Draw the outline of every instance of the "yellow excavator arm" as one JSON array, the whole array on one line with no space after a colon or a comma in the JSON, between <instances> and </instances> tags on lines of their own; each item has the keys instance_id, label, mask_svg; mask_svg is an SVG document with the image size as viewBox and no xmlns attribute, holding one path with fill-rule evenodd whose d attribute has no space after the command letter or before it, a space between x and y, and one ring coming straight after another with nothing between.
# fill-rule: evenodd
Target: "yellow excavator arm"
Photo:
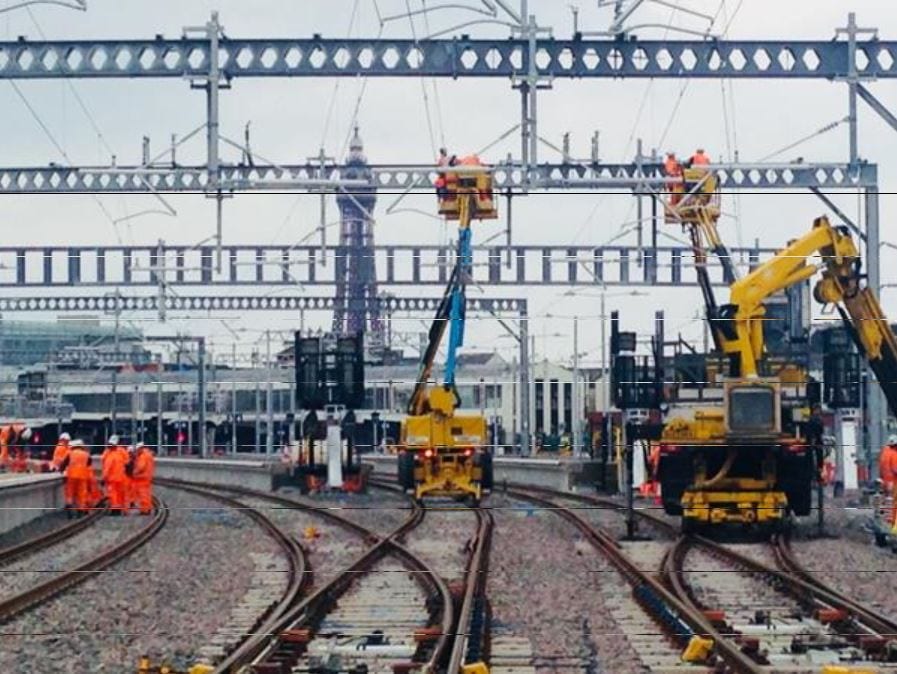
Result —
<instances>
[{"instance_id":1,"label":"yellow excavator arm","mask_svg":"<svg viewBox=\"0 0 897 674\"><path fill-rule=\"evenodd\" d=\"M774 294L812 277L819 268L808 261L816 254L821 255L824 277L820 283L831 297L835 296L840 285L830 288L833 279L843 279L859 264L859 253L847 230L833 227L825 216L816 220L811 231L795 241L731 286L729 303L720 307L717 319L722 349L733 361L732 376L751 378L758 377L758 364L764 354L763 321L765 317L764 302Z\"/></svg>"}]
</instances>

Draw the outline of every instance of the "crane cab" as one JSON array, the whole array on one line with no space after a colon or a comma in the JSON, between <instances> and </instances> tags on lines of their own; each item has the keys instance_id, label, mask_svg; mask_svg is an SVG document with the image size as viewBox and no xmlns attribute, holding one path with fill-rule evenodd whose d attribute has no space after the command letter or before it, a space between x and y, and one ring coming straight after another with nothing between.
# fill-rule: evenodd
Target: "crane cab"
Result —
<instances>
[{"instance_id":1,"label":"crane cab","mask_svg":"<svg viewBox=\"0 0 897 674\"><path fill-rule=\"evenodd\" d=\"M690 168L683 171L682 180L672 185L670 199L665 205L665 223L700 224L708 218L715 220L720 216L720 194L718 188L718 176L705 168Z\"/></svg>"},{"instance_id":2,"label":"crane cab","mask_svg":"<svg viewBox=\"0 0 897 674\"><path fill-rule=\"evenodd\" d=\"M439 214L451 221L457 221L461 219L461 200L458 195L467 194L474 194L474 210L472 217L479 219L497 219L498 215L495 199L493 175L490 170L480 164L463 165L456 171L448 171L438 177L437 184L440 188L437 193L439 202Z\"/></svg>"}]
</instances>

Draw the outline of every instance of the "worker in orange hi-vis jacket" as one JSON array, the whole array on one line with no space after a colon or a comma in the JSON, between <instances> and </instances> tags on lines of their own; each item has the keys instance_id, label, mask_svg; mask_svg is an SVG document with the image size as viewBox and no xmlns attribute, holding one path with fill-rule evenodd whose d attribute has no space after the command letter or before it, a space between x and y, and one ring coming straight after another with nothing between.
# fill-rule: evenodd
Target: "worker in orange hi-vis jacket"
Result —
<instances>
[{"instance_id":1,"label":"worker in orange hi-vis jacket","mask_svg":"<svg viewBox=\"0 0 897 674\"><path fill-rule=\"evenodd\" d=\"M119 437L116 435L111 435L107 440L106 446L102 452L100 461L101 473L101 485L107 498L108 498L108 487L107 480L109 461L113 453L118 448Z\"/></svg>"},{"instance_id":2,"label":"worker in orange hi-vis jacket","mask_svg":"<svg viewBox=\"0 0 897 674\"><path fill-rule=\"evenodd\" d=\"M887 492L890 494L897 482L897 435L891 435L888 439L887 443L881 450L879 458L879 466L880 478Z\"/></svg>"},{"instance_id":3,"label":"worker in orange hi-vis jacket","mask_svg":"<svg viewBox=\"0 0 897 674\"><path fill-rule=\"evenodd\" d=\"M91 457L81 440L74 440L71 444L71 449L62 466L65 472L65 480L71 484L68 488L73 495L73 508L80 513L86 513L92 506L90 500L89 487L92 469L90 465Z\"/></svg>"},{"instance_id":4,"label":"worker in orange hi-vis jacket","mask_svg":"<svg viewBox=\"0 0 897 674\"><path fill-rule=\"evenodd\" d=\"M121 446L115 446L109 453L105 464L104 478L106 485L106 492L109 503L109 507L112 515L126 515L127 482L126 467L129 457L127 450Z\"/></svg>"},{"instance_id":5,"label":"worker in orange hi-vis jacket","mask_svg":"<svg viewBox=\"0 0 897 674\"><path fill-rule=\"evenodd\" d=\"M71 438L68 433L62 433L59 437L53 455L51 462L51 470L55 472L60 472L63 464L68 457L71 449L70 444ZM74 506L74 495L71 493L69 480L64 480L64 494L65 508L68 509Z\"/></svg>"},{"instance_id":6,"label":"worker in orange hi-vis jacket","mask_svg":"<svg viewBox=\"0 0 897 674\"><path fill-rule=\"evenodd\" d=\"M0 469L8 469L10 462L10 449L30 440L33 431L29 427L22 423L11 423L3 426L0 430Z\"/></svg>"},{"instance_id":7,"label":"worker in orange hi-vis jacket","mask_svg":"<svg viewBox=\"0 0 897 674\"><path fill-rule=\"evenodd\" d=\"M91 468L89 472L88 494L89 494L88 498L91 508L95 508L99 507L103 499L104 495L95 471L93 462L91 460Z\"/></svg>"},{"instance_id":8,"label":"worker in orange hi-vis jacket","mask_svg":"<svg viewBox=\"0 0 897 674\"><path fill-rule=\"evenodd\" d=\"M53 471L59 471L60 467L62 463L69 454L71 438L69 433L62 433L59 437L52 456L51 463L51 467Z\"/></svg>"},{"instance_id":9,"label":"worker in orange hi-vis jacket","mask_svg":"<svg viewBox=\"0 0 897 674\"><path fill-rule=\"evenodd\" d=\"M152 512L152 486L154 475L155 460L151 449L142 443L138 443L134 459L132 475L140 514L147 515Z\"/></svg>"},{"instance_id":10,"label":"worker in orange hi-vis jacket","mask_svg":"<svg viewBox=\"0 0 897 674\"><path fill-rule=\"evenodd\" d=\"M126 474L125 509L129 511L136 506L138 500L137 493L137 488L134 477L134 469L137 450L134 445L127 446L128 457L125 470Z\"/></svg>"}]
</instances>

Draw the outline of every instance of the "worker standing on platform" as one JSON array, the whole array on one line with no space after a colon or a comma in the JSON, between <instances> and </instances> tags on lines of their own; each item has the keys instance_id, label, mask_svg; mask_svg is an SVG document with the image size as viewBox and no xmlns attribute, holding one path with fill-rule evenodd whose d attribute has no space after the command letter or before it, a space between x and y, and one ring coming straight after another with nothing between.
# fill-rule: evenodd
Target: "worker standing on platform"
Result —
<instances>
[{"instance_id":1,"label":"worker standing on platform","mask_svg":"<svg viewBox=\"0 0 897 674\"><path fill-rule=\"evenodd\" d=\"M703 168L709 165L710 161L703 148L698 148L689 160L688 164L689 168Z\"/></svg>"},{"instance_id":2,"label":"worker standing on platform","mask_svg":"<svg viewBox=\"0 0 897 674\"><path fill-rule=\"evenodd\" d=\"M20 423L14 423L3 426L0 430L0 469L4 470L9 467L10 459L10 448L14 448L29 440L32 434L32 430L24 424Z\"/></svg>"},{"instance_id":3,"label":"worker standing on platform","mask_svg":"<svg viewBox=\"0 0 897 674\"><path fill-rule=\"evenodd\" d=\"M73 496L72 506L77 512L86 513L93 505L90 501L91 458L82 441L76 440L71 443L69 454L63 464L65 472L66 488Z\"/></svg>"},{"instance_id":4,"label":"worker standing on platform","mask_svg":"<svg viewBox=\"0 0 897 674\"><path fill-rule=\"evenodd\" d=\"M667 153L664 165L664 174L668 177L676 179L669 187L671 194L670 204L673 206L677 205L681 199L684 191L683 168L676 156L675 152L671 151Z\"/></svg>"},{"instance_id":5,"label":"worker standing on platform","mask_svg":"<svg viewBox=\"0 0 897 674\"><path fill-rule=\"evenodd\" d=\"M710 162L708 157L705 153L703 148L699 148L689 159L685 167L692 170L686 176L684 187L684 192L690 194L698 191L698 186L702 184L709 171L708 167Z\"/></svg>"},{"instance_id":6,"label":"worker standing on platform","mask_svg":"<svg viewBox=\"0 0 897 674\"><path fill-rule=\"evenodd\" d=\"M133 480L138 507L141 515L149 515L152 511L152 484L154 476L154 470L155 460L151 449L142 443L138 443L133 465Z\"/></svg>"},{"instance_id":7,"label":"worker standing on platform","mask_svg":"<svg viewBox=\"0 0 897 674\"><path fill-rule=\"evenodd\" d=\"M897 435L890 435L887 443L881 450L879 458L879 466L880 478L887 493L891 493L897 481Z\"/></svg>"}]
</instances>

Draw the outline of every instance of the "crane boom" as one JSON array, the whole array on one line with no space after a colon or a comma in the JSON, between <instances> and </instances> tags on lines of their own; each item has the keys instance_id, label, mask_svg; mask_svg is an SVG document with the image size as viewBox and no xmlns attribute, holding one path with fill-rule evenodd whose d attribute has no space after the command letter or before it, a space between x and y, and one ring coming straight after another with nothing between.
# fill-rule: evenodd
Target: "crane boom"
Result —
<instances>
[{"instance_id":1,"label":"crane boom","mask_svg":"<svg viewBox=\"0 0 897 674\"><path fill-rule=\"evenodd\" d=\"M837 256L830 256L823 270L821 279L814 288L814 297L819 303L835 305L857 348L877 377L879 385L885 396L892 414L897 415L897 339L874 291L864 284L864 277L861 273L861 261L857 254L856 258L842 257L839 264ZM816 220L814 226L831 227L825 217ZM840 233L856 249L847 230L843 229Z\"/></svg>"},{"instance_id":2,"label":"crane boom","mask_svg":"<svg viewBox=\"0 0 897 674\"><path fill-rule=\"evenodd\" d=\"M472 265L471 231L470 224L473 213L473 195L463 194L459 196L459 236L457 248L457 258L443 296L438 306L428 334L428 343L421 360L418 376L408 406L408 413L414 415L425 414L427 406L427 387L440 345L449 326L449 341L443 385L448 390L455 391L455 382L457 366L457 350L463 346L466 314L466 284Z\"/></svg>"}]
</instances>

